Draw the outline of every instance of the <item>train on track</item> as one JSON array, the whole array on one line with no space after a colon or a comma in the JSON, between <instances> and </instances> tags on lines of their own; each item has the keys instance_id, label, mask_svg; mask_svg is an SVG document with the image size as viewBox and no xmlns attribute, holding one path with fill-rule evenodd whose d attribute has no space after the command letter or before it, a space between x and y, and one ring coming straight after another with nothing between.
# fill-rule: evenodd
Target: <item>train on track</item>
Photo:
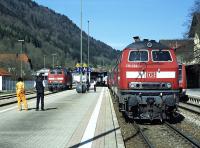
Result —
<instances>
[{"instance_id":1,"label":"train on track","mask_svg":"<svg viewBox=\"0 0 200 148\"><path fill-rule=\"evenodd\" d=\"M184 68L184 65L178 63L176 57L174 49L168 47L154 40L147 40L149 39L140 40L139 37L135 37L135 42L127 46L121 53L119 57L115 66L109 74L108 77L108 86L113 94L115 98L117 98L119 105L119 109L124 115L130 119L139 120L147 119L150 120L158 119L162 121L169 119L173 116L177 109L177 105L181 94L182 96L186 87L186 77Z\"/></svg>"},{"instance_id":2,"label":"train on track","mask_svg":"<svg viewBox=\"0 0 200 148\"><path fill-rule=\"evenodd\" d=\"M71 89L72 87L72 75L70 71L65 68L55 67L57 68L53 68L49 70L48 77L48 89L51 91L60 91L68 89Z\"/></svg>"},{"instance_id":3,"label":"train on track","mask_svg":"<svg viewBox=\"0 0 200 148\"><path fill-rule=\"evenodd\" d=\"M108 72L106 71L102 71L100 72L91 72L91 80L96 80L96 86L107 86L107 76Z\"/></svg>"}]
</instances>

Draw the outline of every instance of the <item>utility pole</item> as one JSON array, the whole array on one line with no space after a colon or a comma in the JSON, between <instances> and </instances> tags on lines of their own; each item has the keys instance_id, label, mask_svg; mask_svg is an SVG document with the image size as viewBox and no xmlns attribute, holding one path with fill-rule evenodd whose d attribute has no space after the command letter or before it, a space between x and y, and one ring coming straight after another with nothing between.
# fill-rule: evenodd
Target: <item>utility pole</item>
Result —
<instances>
[{"instance_id":1,"label":"utility pole","mask_svg":"<svg viewBox=\"0 0 200 148\"><path fill-rule=\"evenodd\" d=\"M89 79L88 77L90 83L90 76L89 67L90 69L89 62L89 49L90 45L89 36L89 19L88 22L88 73Z\"/></svg>"},{"instance_id":2,"label":"utility pole","mask_svg":"<svg viewBox=\"0 0 200 148\"><path fill-rule=\"evenodd\" d=\"M88 22L88 68L89 66L89 45L90 47L89 43L90 45L89 38L89 19Z\"/></svg>"},{"instance_id":3,"label":"utility pole","mask_svg":"<svg viewBox=\"0 0 200 148\"><path fill-rule=\"evenodd\" d=\"M21 67L20 65L21 69L20 67L21 71L20 69L21 73L20 76L21 74L21 79L22 77L22 57L23 45L24 40L18 40L18 42L21 42L21 51L20 56L21 54L20 58L21 62Z\"/></svg>"},{"instance_id":4,"label":"utility pole","mask_svg":"<svg viewBox=\"0 0 200 148\"><path fill-rule=\"evenodd\" d=\"M81 34L80 37L81 35L80 44L80 57L81 61L80 66L81 64L81 69L80 82L82 88L82 92L83 92L82 79L82 71L83 67L82 54L82 0L81 1L81 11L80 9L81 15L80 13L81 17L80 19L81 19L80 23L81 21L80 27L81 25Z\"/></svg>"},{"instance_id":5,"label":"utility pole","mask_svg":"<svg viewBox=\"0 0 200 148\"><path fill-rule=\"evenodd\" d=\"M45 59L46 55L44 55L44 70L45 68Z\"/></svg>"},{"instance_id":6,"label":"utility pole","mask_svg":"<svg viewBox=\"0 0 200 148\"><path fill-rule=\"evenodd\" d=\"M53 58L53 69L54 67L54 56L56 56L56 53L54 53L52 54Z\"/></svg>"}]
</instances>

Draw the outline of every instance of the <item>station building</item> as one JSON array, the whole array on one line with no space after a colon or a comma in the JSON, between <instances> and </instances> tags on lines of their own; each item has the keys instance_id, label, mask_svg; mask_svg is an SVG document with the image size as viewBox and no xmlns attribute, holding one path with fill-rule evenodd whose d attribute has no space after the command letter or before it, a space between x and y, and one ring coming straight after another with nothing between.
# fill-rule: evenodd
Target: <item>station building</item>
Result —
<instances>
[{"instance_id":1,"label":"station building","mask_svg":"<svg viewBox=\"0 0 200 148\"><path fill-rule=\"evenodd\" d=\"M11 74L9 72L2 68L0 68L0 91L6 90L6 81L11 79Z\"/></svg>"}]
</instances>

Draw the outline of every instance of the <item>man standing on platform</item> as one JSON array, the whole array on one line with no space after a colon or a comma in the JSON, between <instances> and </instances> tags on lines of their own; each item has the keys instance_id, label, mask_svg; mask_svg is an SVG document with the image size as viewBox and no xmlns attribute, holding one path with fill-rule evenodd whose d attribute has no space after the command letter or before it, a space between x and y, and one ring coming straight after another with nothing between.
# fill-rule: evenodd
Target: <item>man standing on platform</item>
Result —
<instances>
[{"instance_id":1,"label":"man standing on platform","mask_svg":"<svg viewBox=\"0 0 200 148\"><path fill-rule=\"evenodd\" d=\"M45 85L41 72L38 77L36 79L34 83L34 87L36 88L37 92L37 96L36 107L36 111L40 110L39 109L39 104L41 100L41 110L44 111L44 91Z\"/></svg>"}]
</instances>

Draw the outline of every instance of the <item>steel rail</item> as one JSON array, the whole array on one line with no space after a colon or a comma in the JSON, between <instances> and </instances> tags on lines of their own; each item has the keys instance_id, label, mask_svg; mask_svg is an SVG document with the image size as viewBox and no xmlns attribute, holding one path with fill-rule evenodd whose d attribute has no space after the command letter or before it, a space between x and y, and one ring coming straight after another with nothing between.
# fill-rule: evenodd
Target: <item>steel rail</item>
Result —
<instances>
[{"instance_id":1,"label":"steel rail","mask_svg":"<svg viewBox=\"0 0 200 148\"><path fill-rule=\"evenodd\" d=\"M0 108L1 107L12 104L17 103L17 100L16 99L14 100L13 101L14 97L11 97L13 98L9 98L11 99L10 102L6 102L6 101L0 104ZM29 100L33 99L37 97L37 95L33 95L35 96L30 96L25 99ZM52 92L44 94L44 96L50 95L58 92ZM33 94L34 94L34 93L33 92Z\"/></svg>"},{"instance_id":2,"label":"steel rail","mask_svg":"<svg viewBox=\"0 0 200 148\"><path fill-rule=\"evenodd\" d=\"M200 114L200 112L194 109L195 108L191 109L193 108L189 108L180 104L178 104L179 109L180 108L188 111L196 114ZM199 108L200 110L200 106L196 107L196 105L193 105L186 103L185 104L192 107ZM183 104L184 104L184 103L183 102Z\"/></svg>"},{"instance_id":3,"label":"steel rail","mask_svg":"<svg viewBox=\"0 0 200 148\"><path fill-rule=\"evenodd\" d=\"M133 124L134 126L138 131L141 135L148 146L150 148L154 148L153 144L150 142L148 138L144 133L138 124L134 123Z\"/></svg>"},{"instance_id":4,"label":"steel rail","mask_svg":"<svg viewBox=\"0 0 200 148\"><path fill-rule=\"evenodd\" d=\"M196 104L188 102L182 102L182 103L192 106L199 108L200 108L200 104Z\"/></svg>"},{"instance_id":5,"label":"steel rail","mask_svg":"<svg viewBox=\"0 0 200 148\"><path fill-rule=\"evenodd\" d=\"M16 97L16 93L12 93L14 94L9 94L1 96L0 95L0 100L8 99ZM34 94L36 92L32 91L28 91L24 94L27 95Z\"/></svg>"},{"instance_id":6,"label":"steel rail","mask_svg":"<svg viewBox=\"0 0 200 148\"><path fill-rule=\"evenodd\" d=\"M182 132L178 129L169 123L165 121L164 124L166 125L171 129L180 135L185 139L187 139L187 141L188 141L192 144L198 148L200 148L200 143L196 140L192 139L191 136L187 135L186 134Z\"/></svg>"}]
</instances>

